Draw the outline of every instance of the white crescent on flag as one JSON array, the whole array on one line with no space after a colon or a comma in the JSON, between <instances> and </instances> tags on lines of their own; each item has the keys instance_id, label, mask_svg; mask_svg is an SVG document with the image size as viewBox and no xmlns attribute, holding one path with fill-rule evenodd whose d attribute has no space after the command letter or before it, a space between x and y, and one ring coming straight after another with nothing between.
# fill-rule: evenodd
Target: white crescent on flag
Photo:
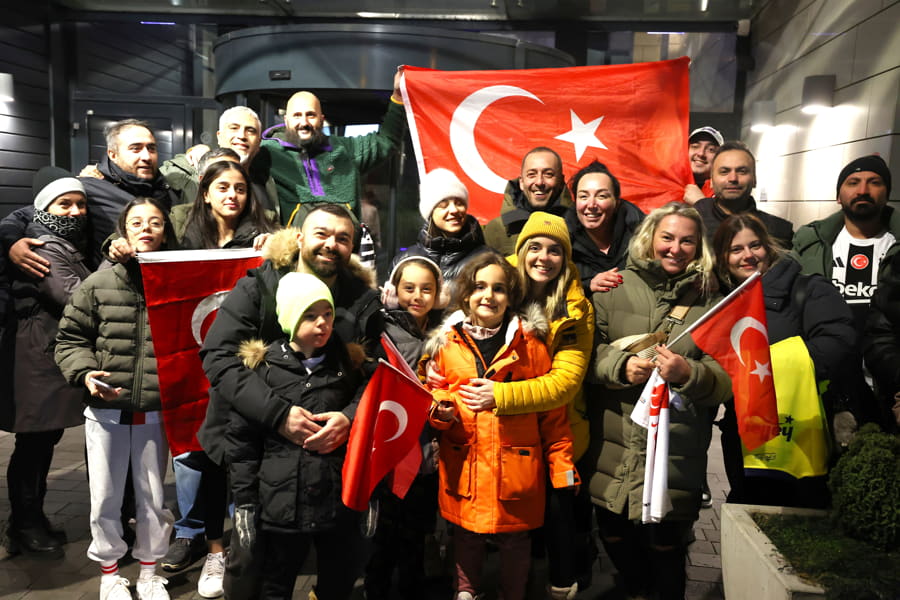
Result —
<instances>
[{"instance_id":1,"label":"white crescent on flag","mask_svg":"<svg viewBox=\"0 0 900 600\"><path fill-rule=\"evenodd\" d=\"M198 304L192 314L191 321L191 328L193 336L198 346L202 346L203 341L202 336L202 326L208 316L215 311L222 305L230 290L224 290L212 294L204 298Z\"/></svg>"},{"instance_id":2,"label":"white crescent on flag","mask_svg":"<svg viewBox=\"0 0 900 600\"><path fill-rule=\"evenodd\" d=\"M755 329L759 331L768 339L767 328L758 320L751 317L743 317L736 321L731 330L730 335L731 344L738 359L743 366L744 362L741 353L740 341L743 334L747 329Z\"/></svg>"},{"instance_id":3,"label":"white crescent on flag","mask_svg":"<svg viewBox=\"0 0 900 600\"><path fill-rule=\"evenodd\" d=\"M398 429L392 436L383 441L385 444L401 436L406 429L408 422L408 418L406 410L401 404L391 400L385 400L380 404L379 413L382 411L388 411L394 414L398 420Z\"/></svg>"},{"instance_id":4,"label":"white crescent on flag","mask_svg":"<svg viewBox=\"0 0 900 600\"><path fill-rule=\"evenodd\" d=\"M454 155L460 166L473 181L487 190L502 194L507 184L507 180L491 170L477 150L474 133L477 122L483 111L492 103L505 97L527 97L543 103L537 96L519 87L506 85L498 85L481 88L468 96L455 108L449 128L449 139Z\"/></svg>"}]
</instances>

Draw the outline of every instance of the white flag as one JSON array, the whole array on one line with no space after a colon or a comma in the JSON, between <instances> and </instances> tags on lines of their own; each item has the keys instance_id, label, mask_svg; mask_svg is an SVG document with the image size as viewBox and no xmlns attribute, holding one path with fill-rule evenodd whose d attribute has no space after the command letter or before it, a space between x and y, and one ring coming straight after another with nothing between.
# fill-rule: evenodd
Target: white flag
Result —
<instances>
[{"instance_id":1,"label":"white flag","mask_svg":"<svg viewBox=\"0 0 900 600\"><path fill-rule=\"evenodd\" d=\"M654 369L644 388L630 417L635 424L648 429L646 455L645 474L642 504L642 523L659 523L672 508L668 493L669 404L671 392L667 383L661 378L658 369Z\"/></svg>"}]
</instances>

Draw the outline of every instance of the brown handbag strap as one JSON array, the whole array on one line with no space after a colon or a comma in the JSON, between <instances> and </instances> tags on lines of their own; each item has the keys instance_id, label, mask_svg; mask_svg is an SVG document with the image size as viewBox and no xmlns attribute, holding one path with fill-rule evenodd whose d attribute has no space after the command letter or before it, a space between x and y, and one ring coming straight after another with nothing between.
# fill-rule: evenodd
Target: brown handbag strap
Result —
<instances>
[{"instance_id":1,"label":"brown handbag strap","mask_svg":"<svg viewBox=\"0 0 900 600\"><path fill-rule=\"evenodd\" d=\"M696 288L690 287L679 299L678 303L674 306L666 316L658 331L663 331L667 334L673 329L675 325L679 325L683 324L687 314L698 296Z\"/></svg>"}]
</instances>

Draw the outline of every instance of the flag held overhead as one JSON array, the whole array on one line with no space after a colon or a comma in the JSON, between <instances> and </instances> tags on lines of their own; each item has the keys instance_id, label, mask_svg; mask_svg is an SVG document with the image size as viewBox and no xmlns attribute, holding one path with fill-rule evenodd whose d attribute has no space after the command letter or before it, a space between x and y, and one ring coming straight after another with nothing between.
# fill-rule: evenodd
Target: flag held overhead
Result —
<instances>
[{"instance_id":1,"label":"flag held overhead","mask_svg":"<svg viewBox=\"0 0 900 600\"><path fill-rule=\"evenodd\" d=\"M624 65L484 71L442 71L406 66L401 86L420 176L442 166L454 172L466 186L470 195L469 212L484 222L498 215L507 182L518 177L523 156L534 147L548 147L560 154L568 176L595 159L606 164L622 184L622 196L646 211L683 197L684 185L693 181L686 156L689 109L688 58Z\"/></svg>"}]
</instances>

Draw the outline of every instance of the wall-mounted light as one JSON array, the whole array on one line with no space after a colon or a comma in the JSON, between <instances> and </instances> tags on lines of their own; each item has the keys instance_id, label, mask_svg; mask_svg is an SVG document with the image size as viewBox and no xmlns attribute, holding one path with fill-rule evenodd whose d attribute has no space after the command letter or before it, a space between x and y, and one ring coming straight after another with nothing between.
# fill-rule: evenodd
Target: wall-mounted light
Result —
<instances>
[{"instance_id":1,"label":"wall-mounted light","mask_svg":"<svg viewBox=\"0 0 900 600\"><path fill-rule=\"evenodd\" d=\"M0 102L12 102L14 99L14 93L13 78L12 74L6 73L0 73Z\"/></svg>"},{"instance_id":2,"label":"wall-mounted light","mask_svg":"<svg viewBox=\"0 0 900 600\"><path fill-rule=\"evenodd\" d=\"M834 106L834 91L836 80L836 75L816 75L805 77L802 90L802 111L807 114L818 114Z\"/></svg>"},{"instance_id":3,"label":"wall-mounted light","mask_svg":"<svg viewBox=\"0 0 900 600\"><path fill-rule=\"evenodd\" d=\"M751 130L755 132L762 132L774 127L775 121L776 108L774 100L763 100L754 102L751 107Z\"/></svg>"}]
</instances>

